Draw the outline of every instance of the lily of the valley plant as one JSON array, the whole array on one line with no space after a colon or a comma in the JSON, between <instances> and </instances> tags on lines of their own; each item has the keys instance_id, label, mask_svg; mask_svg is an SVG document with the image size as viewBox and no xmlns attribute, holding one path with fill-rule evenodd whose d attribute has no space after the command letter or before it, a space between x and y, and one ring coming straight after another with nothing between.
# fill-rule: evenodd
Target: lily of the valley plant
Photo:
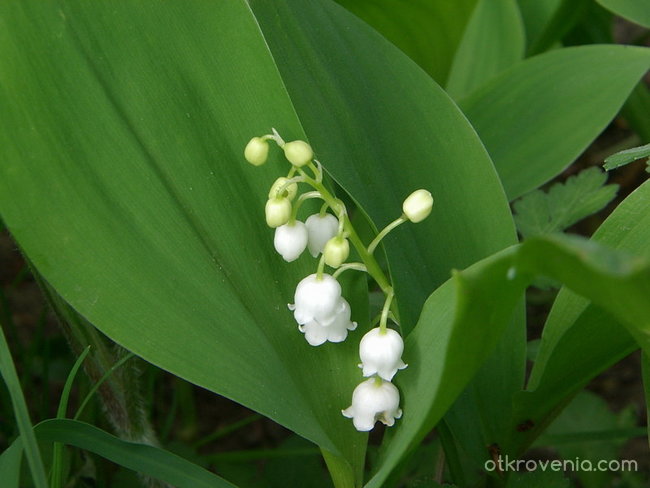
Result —
<instances>
[{"instance_id":1,"label":"lily of the valley plant","mask_svg":"<svg viewBox=\"0 0 650 488\"><path fill-rule=\"evenodd\" d=\"M352 405L341 411L344 416L352 419L355 428L360 431L372 430L377 420L389 426L402 416L399 391L392 381L397 371L408 366L400 359L405 345L399 332L388 327L389 317L399 327L396 320L393 289L374 257L373 253L382 239L397 226L408 221L416 223L425 219L431 212L433 201L431 193L423 189L416 190L404 200L401 216L388 225L366 247L361 241L349 218L345 204L328 190L323 182L323 167L315 158L310 144L300 140L285 142L274 129L272 134L252 138L244 149L244 156L249 163L259 166L266 162L269 152L269 140L275 142L283 151L291 166L286 176L278 177L271 187L265 208L266 224L275 229L274 244L276 251L288 262L294 261L308 248L312 256L319 259L316 272L302 279L297 285L294 298L295 303L288 306L307 342L313 346L321 346L327 342L338 343L347 339L349 331L356 331L357 323L351 320L353 313L337 279L343 271L351 269L368 273L380 286L385 296L384 306L378 318L378 327L371 329L360 340L359 353L362 376L370 378L361 382L352 393ZM304 223L297 217L301 206L307 199L319 199L323 201L320 212L307 217ZM346 262L350 254L350 240L362 262ZM327 266L336 269L332 274L325 273ZM311 190L300 193L299 188L305 185Z\"/></svg>"}]
</instances>

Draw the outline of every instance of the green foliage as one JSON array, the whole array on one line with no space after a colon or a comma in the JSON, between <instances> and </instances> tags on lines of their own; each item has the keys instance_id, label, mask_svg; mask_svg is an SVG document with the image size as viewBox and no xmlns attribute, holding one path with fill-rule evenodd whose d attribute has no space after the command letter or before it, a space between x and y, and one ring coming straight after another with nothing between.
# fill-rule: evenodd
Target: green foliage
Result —
<instances>
[{"instance_id":1,"label":"green foliage","mask_svg":"<svg viewBox=\"0 0 650 488\"><path fill-rule=\"evenodd\" d=\"M601 46L585 46L555 50L530 58L502 73L485 86L459 103L479 134L493 160L508 196L512 200L550 180L568 166L607 125L616 114L634 86L650 66L650 49L605 45Z\"/></svg>"},{"instance_id":2,"label":"green foliage","mask_svg":"<svg viewBox=\"0 0 650 488\"><path fill-rule=\"evenodd\" d=\"M78 421L63 419L53 419L42 422L35 426L34 431L40 440L62 443L78 447L97 454L120 465L163 481L180 488L233 488L233 485L203 468L162 449L148 445L128 442L119 439L91 425Z\"/></svg>"},{"instance_id":3,"label":"green foliage","mask_svg":"<svg viewBox=\"0 0 650 488\"><path fill-rule=\"evenodd\" d=\"M514 217L519 232L523 238L549 234L563 231L584 218L603 209L615 197L618 190L618 185L605 185L608 176L597 168L590 168L570 177L563 183L555 183L547 192L536 190L526 195L514 203Z\"/></svg>"},{"instance_id":4,"label":"green foliage","mask_svg":"<svg viewBox=\"0 0 650 488\"><path fill-rule=\"evenodd\" d=\"M639 347L631 335L621 331L621 321L596 304L568 289L562 289L556 299L546 321L539 350L525 391L518 393L514 399L513 432L512 444L514 452L522 452L557 414L567 400L595 376ZM650 182L646 182L623 201L594 234L593 240L613 248L650 259L650 250L647 245L650 239ZM532 422L532 428L524 432L517 431L516 427L528 421Z\"/></svg>"},{"instance_id":5,"label":"green foliage","mask_svg":"<svg viewBox=\"0 0 650 488\"><path fill-rule=\"evenodd\" d=\"M597 0L598 3L618 15L647 28L650 28L650 10L646 2L637 0Z\"/></svg>"},{"instance_id":6,"label":"green foliage","mask_svg":"<svg viewBox=\"0 0 650 488\"><path fill-rule=\"evenodd\" d=\"M23 446L21 441L14 442L0 454L0 476L3 481L4 488L19 488L21 467L23 454Z\"/></svg>"},{"instance_id":7,"label":"green foliage","mask_svg":"<svg viewBox=\"0 0 650 488\"><path fill-rule=\"evenodd\" d=\"M0 325L0 372L6 384L10 394L16 420L22 438L21 443L28 461L35 488L47 488L48 485L42 458L33 430L26 401L20 383L2 327ZM2 461L0 465L4 474L8 476L9 482L16 479L20 464L19 456L16 447L11 447L2 454Z\"/></svg>"},{"instance_id":8,"label":"green foliage","mask_svg":"<svg viewBox=\"0 0 650 488\"><path fill-rule=\"evenodd\" d=\"M632 148L620 151L606 158L605 163L603 167L607 170L611 170L626 165L639 159L650 157L650 144Z\"/></svg>"},{"instance_id":9,"label":"green foliage","mask_svg":"<svg viewBox=\"0 0 650 488\"><path fill-rule=\"evenodd\" d=\"M446 90L454 99L461 99L469 94L475 89L490 81L494 76L522 59L525 47L525 35L519 11L515 0L480 0L476 6L468 23L457 51L455 55L450 74L446 84Z\"/></svg>"},{"instance_id":10,"label":"green foliage","mask_svg":"<svg viewBox=\"0 0 650 488\"><path fill-rule=\"evenodd\" d=\"M573 162L621 110L643 140L647 133L646 86L638 84L650 66L650 49L608 45L560 48L561 42L610 42L611 14L588 0L339 1L259 0L203 3L135 1L108 4L61 0L45 4L33 0L0 4L0 109L0 214L34 268L36 278L80 351L88 343L105 344L84 363L94 383L76 415L103 384L115 396L137 383L111 377L119 365L135 354L175 375L173 400L159 423L163 443L180 423L197 425L189 381L249 407L297 433L271 453L265 449L199 455L196 449L229 431L229 426L188 445L169 442L196 465L155 446L125 442L92 425L64 419L74 374L70 375L61 395L58 419L43 422L34 429L41 442L67 443L176 486L233 486L199 466L213 461L242 486L326 486L321 452L336 488L393 486L433 486L448 476L459 486L569 486L559 473L514 474L507 480L484 476L489 444L514 457L522 453L591 377L637 347L650 351L649 183L629 196L594 235L594 242L553 234L606 206L617 190L597 168L587 170L544 192L537 189ZM311 348L296 331L289 309L297 282L316 268L307 256L288 266L273 252L271 231L264 226L263 210L269 184L289 167L274 153L264 168L246 166L242 152L249 137L268 133L273 126L289 139L307 139L327 172L326 183L349 206L366 242L400 214L402 199L418 187L431 191L436 205L429 220L397 229L377 249L377 258L395 289L394 313L407 343L403 358L410 366L396 378L405 415L386 435L368 475L364 474L367 439L340 415L361 375L357 367L357 340L370 326L369 281L349 271L341 281L359 327L345 343ZM45 473L9 350L3 342L2 369L16 413L20 436L0 457L2 480L17 487L23 447L38 486L46 486ZM614 418L592 399L575 404L549 429L549 437L566 457L581 452L564 441L636 433L629 419ZM526 345L524 289L541 275L566 284L552 307L528 385L524 385ZM601 0L602 5L643 25L647 20L631 1ZM56 487L67 477L67 461L56 447L49 465ZM649 155L647 146L607 158L608 170ZM606 431L587 431L570 417L578 408L583 422L613 426ZM129 351L120 361L94 326ZM412 469L425 455L439 459L443 449L446 465ZM518 246L509 201L529 193L514 204L516 225L526 242ZM419 451L418 445L436 425L440 437ZM612 446L598 445L598 455L615 456ZM605 478L585 477L583 482L606 484ZM264 470L252 469L264 458Z\"/></svg>"},{"instance_id":11,"label":"green foliage","mask_svg":"<svg viewBox=\"0 0 650 488\"><path fill-rule=\"evenodd\" d=\"M409 416L402 419L401 425L382 450L381 466L367 487L378 487L412 444L421 439L440 418L489 354L507 325L520 296L535 276L541 274L562 282L610 313L631 332L644 349L650 349L647 332L650 315L650 304L646 301L650 289L650 262L607 249L585 240L558 234L552 237L535 238L496 254L459 273L433 293L425 305L418 325L408 337L405 346L405 361L417 365L402 372L399 384L404 393L404 406L409 408ZM504 452L510 452L509 446L503 445Z\"/></svg>"},{"instance_id":12,"label":"green foliage","mask_svg":"<svg viewBox=\"0 0 650 488\"><path fill-rule=\"evenodd\" d=\"M636 419L633 408L628 408L616 414L610 410L604 400L592 393L585 391L578 394L538 440L535 445L553 447L562 459L571 460L579 459L589 461L595 465L599 460L613 460L618 458L620 448L629 438L640 435L644 435L646 429L634 427ZM605 471L597 471L577 470L575 474L583 485L595 488L608 486L609 473Z\"/></svg>"},{"instance_id":13,"label":"green foliage","mask_svg":"<svg viewBox=\"0 0 650 488\"><path fill-rule=\"evenodd\" d=\"M366 22L404 52L441 85L445 83L457 49L471 15L478 0L458 0L451 2L443 0L336 0L342 5Z\"/></svg>"}]
</instances>

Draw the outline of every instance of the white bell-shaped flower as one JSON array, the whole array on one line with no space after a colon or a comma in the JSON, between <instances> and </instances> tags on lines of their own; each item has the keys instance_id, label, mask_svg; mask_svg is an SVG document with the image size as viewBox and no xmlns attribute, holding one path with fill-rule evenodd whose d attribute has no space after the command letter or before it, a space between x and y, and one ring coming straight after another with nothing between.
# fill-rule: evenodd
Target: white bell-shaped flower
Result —
<instances>
[{"instance_id":1,"label":"white bell-shaped flower","mask_svg":"<svg viewBox=\"0 0 650 488\"><path fill-rule=\"evenodd\" d=\"M322 253L327 242L332 238L338 234L338 229L339 223L336 217L328 213L327 213L322 216L319 214L314 214L307 218L305 222L308 232L308 248L313 257L317 257L321 253Z\"/></svg>"},{"instance_id":2,"label":"white bell-shaped flower","mask_svg":"<svg viewBox=\"0 0 650 488\"><path fill-rule=\"evenodd\" d=\"M358 431L371 431L377 419L388 426L394 425L395 419L399 419L402 415L402 411L399 407L400 398L398 389L390 382L384 381L376 377L367 380L359 384L355 389L352 396L352 404L349 408L342 410L342 414L348 418L352 418L354 426Z\"/></svg>"},{"instance_id":3,"label":"white bell-shaped flower","mask_svg":"<svg viewBox=\"0 0 650 488\"><path fill-rule=\"evenodd\" d=\"M323 326L328 326L334 322L341 308L341 288L339 283L331 275L325 274L319 279L316 274L312 274L302 280L297 286L294 298L296 304L290 304L289 309L294 311L294 317L299 325L306 324L315 320Z\"/></svg>"},{"instance_id":4,"label":"white bell-shaped flower","mask_svg":"<svg viewBox=\"0 0 650 488\"><path fill-rule=\"evenodd\" d=\"M358 366L363 369L363 376L367 377L376 374L385 380L391 381L396 372L407 367L401 358L404 347L403 340L399 333L391 329L387 329L383 333L378 326L366 333L361 340L359 348L360 359L363 362Z\"/></svg>"},{"instance_id":5,"label":"white bell-shaped flower","mask_svg":"<svg viewBox=\"0 0 650 488\"><path fill-rule=\"evenodd\" d=\"M291 262L297 259L305 249L307 245L308 235L306 225L299 221L293 221L276 228L274 239L274 246L276 250L287 262Z\"/></svg>"},{"instance_id":6,"label":"white bell-shaped flower","mask_svg":"<svg viewBox=\"0 0 650 488\"><path fill-rule=\"evenodd\" d=\"M349 331L356 329L358 323L350 321L351 311L348 303L344 298L340 298L340 305L333 322L326 326L321 325L318 321L313 320L303 325L299 325L299 330L305 334L305 338L310 345L317 346L322 344L327 341L337 343L345 340Z\"/></svg>"}]
</instances>

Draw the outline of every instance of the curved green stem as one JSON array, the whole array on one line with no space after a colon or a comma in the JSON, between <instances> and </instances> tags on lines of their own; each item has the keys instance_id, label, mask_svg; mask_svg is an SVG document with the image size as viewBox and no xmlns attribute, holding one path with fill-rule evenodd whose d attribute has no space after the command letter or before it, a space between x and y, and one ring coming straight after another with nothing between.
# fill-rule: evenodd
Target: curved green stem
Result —
<instances>
[{"instance_id":1,"label":"curved green stem","mask_svg":"<svg viewBox=\"0 0 650 488\"><path fill-rule=\"evenodd\" d=\"M408 220L404 215L400 216L400 217L389 224L375 237L368 247L368 252L372 254L382 239L391 231L395 228Z\"/></svg>"},{"instance_id":2,"label":"curved green stem","mask_svg":"<svg viewBox=\"0 0 650 488\"><path fill-rule=\"evenodd\" d=\"M317 270L316 277L317 281L322 279L325 263L325 258L324 254L322 254L320 259Z\"/></svg>"},{"instance_id":3,"label":"curved green stem","mask_svg":"<svg viewBox=\"0 0 650 488\"><path fill-rule=\"evenodd\" d=\"M304 182L304 178L300 176L297 177L289 178L288 178L283 185L276 190L276 197L277 197L281 196L286 189L292 184L302 182Z\"/></svg>"},{"instance_id":4,"label":"curved green stem","mask_svg":"<svg viewBox=\"0 0 650 488\"><path fill-rule=\"evenodd\" d=\"M319 191L313 191L311 192L307 192L300 195L293 206L291 215L289 221L291 223L295 222L297 215L299 209L303 202L308 199L319 198L323 198Z\"/></svg>"},{"instance_id":5,"label":"curved green stem","mask_svg":"<svg viewBox=\"0 0 650 488\"><path fill-rule=\"evenodd\" d=\"M324 202L319 212L320 217L324 217L325 213L326 215L327 208L329 208L329 205L326 203L328 202Z\"/></svg>"},{"instance_id":6,"label":"curved green stem","mask_svg":"<svg viewBox=\"0 0 650 488\"><path fill-rule=\"evenodd\" d=\"M340 266L333 274L333 276L335 279L341 274L345 271L351 269L360 271L367 272L367 269L365 265L361 263L345 263Z\"/></svg>"},{"instance_id":7,"label":"curved green stem","mask_svg":"<svg viewBox=\"0 0 650 488\"><path fill-rule=\"evenodd\" d=\"M361 259L366 266L368 272L377 283L385 294L392 290L390 282L384 273L373 255L367 251L366 247L358 236L347 215L343 215L343 229L348 235L350 241L357 251ZM305 177L305 182L309 184L316 189L322 199L334 210L336 214L341 215L343 204L331 194L327 188L321 183L308 176L302 169L298 169L299 173Z\"/></svg>"},{"instance_id":8,"label":"curved green stem","mask_svg":"<svg viewBox=\"0 0 650 488\"><path fill-rule=\"evenodd\" d=\"M386 333L387 321L392 301L394 294L392 287L387 295L382 311L379 327L382 334Z\"/></svg>"}]
</instances>

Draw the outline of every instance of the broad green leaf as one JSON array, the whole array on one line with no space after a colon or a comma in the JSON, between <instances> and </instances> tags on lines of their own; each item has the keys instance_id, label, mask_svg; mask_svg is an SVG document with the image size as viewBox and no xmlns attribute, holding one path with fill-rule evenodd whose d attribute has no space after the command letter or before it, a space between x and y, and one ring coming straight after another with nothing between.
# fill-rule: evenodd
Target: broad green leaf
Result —
<instances>
[{"instance_id":1,"label":"broad green leaf","mask_svg":"<svg viewBox=\"0 0 650 488\"><path fill-rule=\"evenodd\" d=\"M452 267L463 267L515 242L512 218L487 155L472 129L444 91L410 61L361 22L351 22L347 29L348 16L344 10L328 3L297 6L296 2L278 3L254 0L250 3L272 52L303 127L326 169L363 209L377 228L382 228L400 215L403 200L415 189L426 188L434 195L433 213L424 222L400 226L383 241L398 300L402 329L411 330L428 295L447 278ZM307 51L294 41L299 37L306 46L319 46L318 50ZM319 18L328 27L329 37L319 30ZM410 87L396 95L396 83ZM283 19L283 30L277 29L276 18ZM303 70L292 69L300 64L309 74L307 79ZM346 56L332 57L332 52L345 52Z\"/></svg>"},{"instance_id":2,"label":"broad green leaf","mask_svg":"<svg viewBox=\"0 0 650 488\"><path fill-rule=\"evenodd\" d=\"M168 483L179 488L231 488L235 486L207 470L163 449L148 445L124 441L98 428L83 422L65 419L53 419L44 421L35 426L34 431L39 440L62 443L80 448L97 454L117 464Z\"/></svg>"},{"instance_id":3,"label":"broad green leaf","mask_svg":"<svg viewBox=\"0 0 650 488\"><path fill-rule=\"evenodd\" d=\"M433 215L422 224L401 227L385 242L405 330L412 328L428 293L444 280L450 267L467 265L515 241L514 227L498 178L476 134L446 94L406 56L354 16L330 2L226 2L191 4L177 0L164 3L132 0L113 5L72 1L3 3L0 7L0 106L3 112L0 134L0 211L8 227L43 276L78 312L119 344L164 369L263 413L347 461L357 474L362 467L366 438L340 415L360 377L356 343L369 319L357 310L352 315L361 325L347 342L312 348L302 339L288 310L297 282L316 268L308 256L288 266L272 249L272 232L264 225L263 210L269 185L288 168L276 150L265 167L254 168L243 161L242 150L249 138L276 128L288 139L308 137L327 170L362 206L378 228L400 214L402 199L419 186L431 190L437 203Z\"/></svg>"},{"instance_id":4,"label":"broad green leaf","mask_svg":"<svg viewBox=\"0 0 650 488\"><path fill-rule=\"evenodd\" d=\"M21 444L24 449L35 488L47 488L48 484L40 451L34 435L28 409L11 354L1 324L0 326L0 372L9 392L17 425L22 439ZM15 473L18 455L15 450L9 451L11 449L19 449L11 447L3 453L2 465L10 480Z\"/></svg>"},{"instance_id":5,"label":"broad green leaf","mask_svg":"<svg viewBox=\"0 0 650 488\"><path fill-rule=\"evenodd\" d=\"M512 413L512 395L521 390L525 382L526 368L526 333L525 308L523 298L516 309L512 319L502 334L501 339L454 404L442 419L451 436L442 439L447 458L451 461L451 453L455 452L459 453L458 459L453 461L459 466L450 463L455 481L462 485L471 485L479 481L481 469L485 460L485 446L505 442Z\"/></svg>"},{"instance_id":6,"label":"broad green leaf","mask_svg":"<svg viewBox=\"0 0 650 488\"><path fill-rule=\"evenodd\" d=\"M650 8L645 0L595 0L601 5L614 13L631 21L650 29Z\"/></svg>"},{"instance_id":7,"label":"broad green leaf","mask_svg":"<svg viewBox=\"0 0 650 488\"><path fill-rule=\"evenodd\" d=\"M552 178L573 162L614 117L637 82L650 67L650 49L608 45L604 46L586 46L556 50L529 59L500 74L490 83L462 101L460 105L478 132L493 160L508 195L511 200L539 186Z\"/></svg>"},{"instance_id":8,"label":"broad green leaf","mask_svg":"<svg viewBox=\"0 0 650 488\"><path fill-rule=\"evenodd\" d=\"M615 169L640 159L650 157L650 144L645 145L628 149L616 153L606 158L605 163L603 167L607 170Z\"/></svg>"},{"instance_id":9,"label":"broad green leaf","mask_svg":"<svg viewBox=\"0 0 650 488\"><path fill-rule=\"evenodd\" d=\"M616 196L618 185L605 185L607 174L597 168L590 168L570 177L563 183L556 183L547 192L536 190L526 195L514 203L514 217L519 232L524 238L564 231L572 225L586 217L601 210Z\"/></svg>"},{"instance_id":10,"label":"broad green leaf","mask_svg":"<svg viewBox=\"0 0 650 488\"><path fill-rule=\"evenodd\" d=\"M522 22L516 0L480 0L474 10L455 55L446 85L446 91L455 99L460 99L468 95L477 88L486 83L496 75L522 59L524 54L525 46L525 36Z\"/></svg>"},{"instance_id":11,"label":"broad green leaf","mask_svg":"<svg viewBox=\"0 0 650 488\"><path fill-rule=\"evenodd\" d=\"M0 479L2 479L3 485L6 488L19 488L20 484L20 475L23 453L23 447L20 438L10 444L0 455Z\"/></svg>"},{"instance_id":12,"label":"broad green leaf","mask_svg":"<svg viewBox=\"0 0 650 488\"><path fill-rule=\"evenodd\" d=\"M557 46L565 35L581 21L589 10L592 0L562 0L558 2L549 2L542 0L541 3L546 5L541 8L545 11L541 21L541 30L530 36L527 49L527 56L538 54Z\"/></svg>"},{"instance_id":13,"label":"broad green leaf","mask_svg":"<svg viewBox=\"0 0 650 488\"><path fill-rule=\"evenodd\" d=\"M459 273L433 293L426 303L418 325L406 339L404 359L409 365L396 380L402 391L404 415L397 430L383 450L378 470L367 486L378 487L409 448L413 447L436 423L488 355L504 330L522 293L535 276L541 274L563 282L577 293L585 296L610 313L631 332L645 349L650 349L650 303L647 299L650 288L650 261L606 248L581 238L559 235L534 238L498 253ZM501 446L503 454L513 454L508 446ZM486 448L485 460L491 459Z\"/></svg>"},{"instance_id":14,"label":"broad green leaf","mask_svg":"<svg viewBox=\"0 0 650 488\"><path fill-rule=\"evenodd\" d=\"M299 280L315 269L310 259L288 266L272 249L272 232L264 225L263 210L268 190L276 175L289 169L277 155L265 168L254 168L243 161L242 150L250 136L265 133L274 125L289 137L305 137L254 18L244 2L201 3L189 6L184 2L125 2L115 5L74 2L27 2L0 5L3 36L0 43L0 103L2 107L0 205L3 219L42 275L75 309L114 340L149 361L195 383L251 407L352 462L362 456L366 440L340 415L357 380L354 342L314 349L305 342L286 307ZM363 325L367 317L352 315Z\"/></svg>"},{"instance_id":15,"label":"broad green leaf","mask_svg":"<svg viewBox=\"0 0 650 488\"><path fill-rule=\"evenodd\" d=\"M628 99L621 112L630 125L640 136L640 142L650 142L650 119L647 115L650 111L650 90L642 79L633 90Z\"/></svg>"},{"instance_id":16,"label":"broad green leaf","mask_svg":"<svg viewBox=\"0 0 650 488\"><path fill-rule=\"evenodd\" d=\"M471 14L478 0L456 0L452 2L445 0L335 0L340 4L366 22L404 52L440 84L445 83L455 53Z\"/></svg>"},{"instance_id":17,"label":"broad green leaf","mask_svg":"<svg viewBox=\"0 0 650 488\"><path fill-rule=\"evenodd\" d=\"M545 325L540 346L526 390L517 394L514 400L515 414L513 429L513 444L518 451L523 450L562 409L567 398L581 388L592 378L639 347L629 334L622 331L618 319L598 306L564 288L558 295ZM594 241L616 248L650 258L650 250L647 244L650 240L650 182L646 182L622 202L592 237ZM525 431L516 426L529 425Z\"/></svg>"},{"instance_id":18,"label":"broad green leaf","mask_svg":"<svg viewBox=\"0 0 650 488\"><path fill-rule=\"evenodd\" d=\"M537 42L544 32L556 12L562 4L563 0L518 0L518 4L521 14L525 29L526 38L528 46Z\"/></svg>"}]
</instances>

